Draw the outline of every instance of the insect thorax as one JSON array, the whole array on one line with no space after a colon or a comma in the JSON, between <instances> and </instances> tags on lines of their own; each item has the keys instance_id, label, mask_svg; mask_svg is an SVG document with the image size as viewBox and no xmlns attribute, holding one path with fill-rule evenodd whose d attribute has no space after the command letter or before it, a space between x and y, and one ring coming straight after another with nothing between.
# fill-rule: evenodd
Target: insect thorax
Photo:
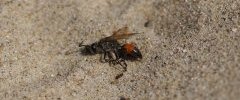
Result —
<instances>
[{"instance_id":1,"label":"insect thorax","mask_svg":"<svg viewBox=\"0 0 240 100\"><path fill-rule=\"evenodd\" d=\"M101 50L101 52L115 51L116 50L122 47L119 45L121 44L117 43L119 42L113 39L109 39L107 40L103 40L99 41L98 46Z\"/></svg>"}]
</instances>

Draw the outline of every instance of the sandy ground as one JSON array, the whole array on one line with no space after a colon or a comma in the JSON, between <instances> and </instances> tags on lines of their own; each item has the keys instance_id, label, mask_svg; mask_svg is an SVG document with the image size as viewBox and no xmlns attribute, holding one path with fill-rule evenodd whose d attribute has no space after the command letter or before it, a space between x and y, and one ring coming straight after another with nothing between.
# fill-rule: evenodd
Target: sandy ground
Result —
<instances>
[{"instance_id":1,"label":"sandy ground","mask_svg":"<svg viewBox=\"0 0 240 100\"><path fill-rule=\"evenodd\" d=\"M31 99L77 100L103 99L116 100L122 99L155 100L177 100L236 100L240 98L240 27L240 0L0 0L0 99ZM80 54L78 45L82 40L86 44L90 44L104 37L111 35L113 31L125 26L129 26L130 31L143 33L122 41L125 42L136 42L143 55L143 60L134 62L127 62L128 66L127 70L121 78L115 81L115 76L122 72L121 66L109 66L109 64L99 62L100 55L90 56L84 56Z\"/></svg>"}]
</instances>

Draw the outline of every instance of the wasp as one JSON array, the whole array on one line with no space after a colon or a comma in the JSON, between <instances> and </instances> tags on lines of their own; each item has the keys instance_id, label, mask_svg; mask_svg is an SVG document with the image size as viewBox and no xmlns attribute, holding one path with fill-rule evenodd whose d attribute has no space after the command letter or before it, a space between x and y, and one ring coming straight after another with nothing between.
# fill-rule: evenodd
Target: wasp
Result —
<instances>
[{"instance_id":1,"label":"wasp","mask_svg":"<svg viewBox=\"0 0 240 100\"><path fill-rule=\"evenodd\" d=\"M83 46L83 42L81 43L80 43L79 47L83 47L84 46L84 49L82 50L82 54L89 55L102 54L100 60L102 62L109 62L109 63L114 65L119 64L124 68L124 71L126 71L127 64L126 64L125 60L135 60L142 59L142 55L140 51L137 47L135 43L126 43L122 45L118 40L125 39L133 35L137 34L139 33L132 33L128 31L128 27L123 27L116 31L114 31L112 35L101 39L98 41L89 45L84 45Z\"/></svg>"}]
</instances>

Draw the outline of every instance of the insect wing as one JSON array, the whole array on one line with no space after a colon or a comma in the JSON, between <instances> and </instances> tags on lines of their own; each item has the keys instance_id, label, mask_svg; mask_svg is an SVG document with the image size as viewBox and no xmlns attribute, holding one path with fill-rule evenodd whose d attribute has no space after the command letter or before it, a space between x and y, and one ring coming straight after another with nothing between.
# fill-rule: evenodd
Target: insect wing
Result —
<instances>
[{"instance_id":1,"label":"insect wing","mask_svg":"<svg viewBox=\"0 0 240 100\"><path fill-rule=\"evenodd\" d=\"M124 27L116 31L114 31L112 36L111 37L117 40L119 39L123 39L128 38L128 37L139 33L132 33L128 31L128 27Z\"/></svg>"}]
</instances>

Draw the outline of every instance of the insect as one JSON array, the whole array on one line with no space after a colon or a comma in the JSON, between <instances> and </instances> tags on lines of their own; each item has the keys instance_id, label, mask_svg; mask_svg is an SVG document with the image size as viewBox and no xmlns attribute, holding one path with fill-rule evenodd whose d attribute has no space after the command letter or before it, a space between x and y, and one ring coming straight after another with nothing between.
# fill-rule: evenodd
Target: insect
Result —
<instances>
[{"instance_id":1,"label":"insect","mask_svg":"<svg viewBox=\"0 0 240 100\"><path fill-rule=\"evenodd\" d=\"M82 54L89 55L102 54L100 60L102 62L109 62L109 63L114 65L119 64L124 68L124 71L126 71L127 64L126 64L125 60L133 60L142 59L142 55L140 51L136 46L136 44L132 43L126 43L122 45L118 42L118 40L123 39L125 39L133 35L137 34L139 33L132 33L128 31L128 27L124 27L116 31L114 31L112 35L101 39L98 41L89 45L84 45L81 43L80 42L80 47L84 46L85 47L82 51Z\"/></svg>"}]
</instances>

